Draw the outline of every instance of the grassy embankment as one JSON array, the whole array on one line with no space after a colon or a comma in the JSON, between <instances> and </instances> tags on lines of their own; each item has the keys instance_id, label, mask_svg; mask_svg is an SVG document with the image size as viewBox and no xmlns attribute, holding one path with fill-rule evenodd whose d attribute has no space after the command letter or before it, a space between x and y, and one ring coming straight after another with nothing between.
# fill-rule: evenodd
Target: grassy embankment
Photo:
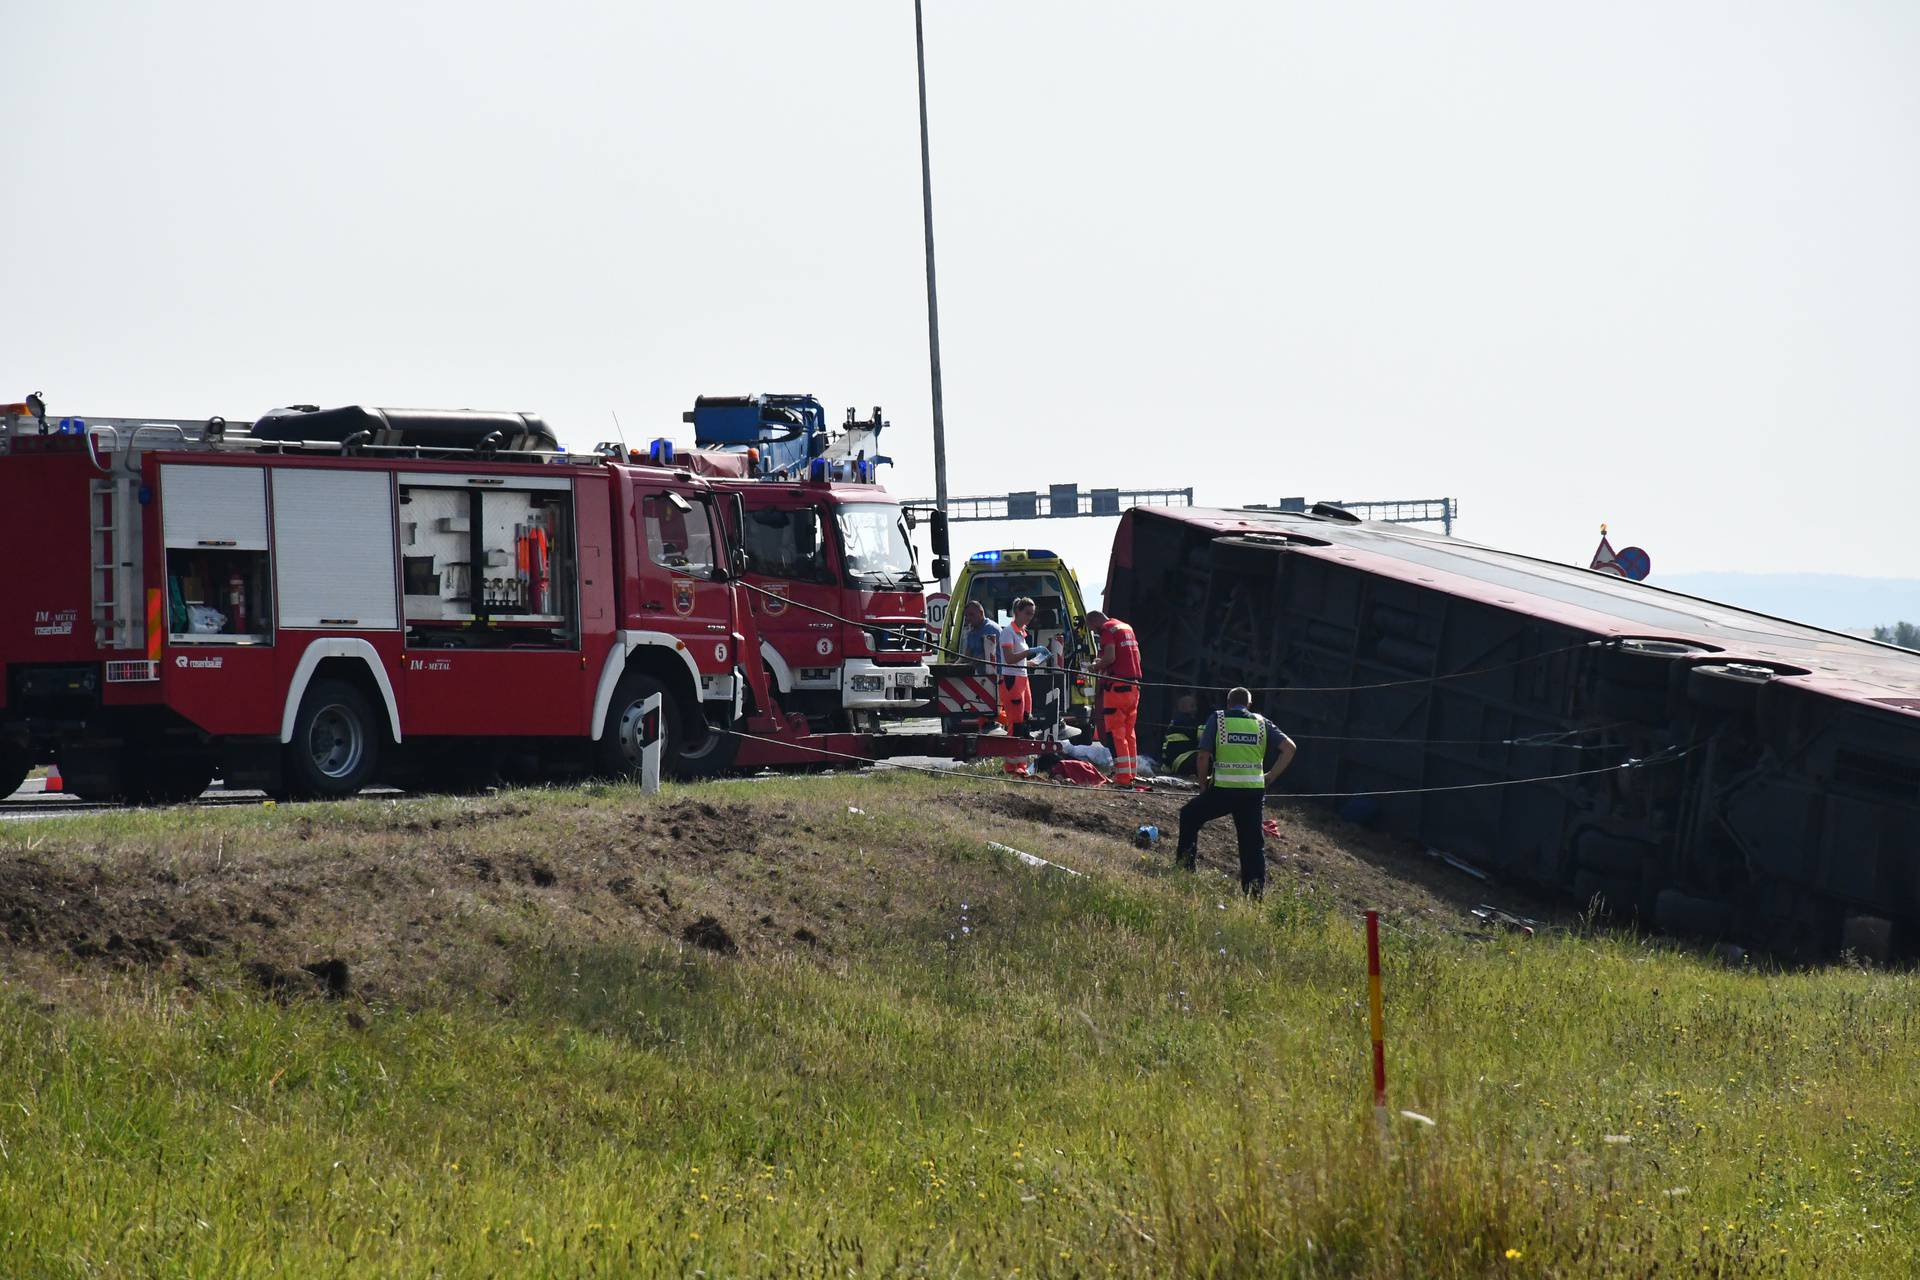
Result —
<instances>
[{"instance_id":1,"label":"grassy embankment","mask_svg":"<svg viewBox=\"0 0 1920 1280\"><path fill-rule=\"evenodd\" d=\"M1042 826L1035 810L927 778L793 780L674 791L650 801L624 789L510 793L498 797L93 817L0 828L0 976L0 1274L739 1274L1188 1275L1913 1274L1920 1256L1914 1199L1920 1071L1913 977L1844 969L1764 976L1616 935L1476 938L1426 913L1401 912L1386 957L1391 1101L1438 1122L1399 1121L1383 1147L1367 1106L1362 934L1328 888L1280 873L1264 906L1237 903L1222 878L1166 876L1109 835ZM336 958L352 966L345 999L297 991L298 961ZM1090 872L1084 880L1030 869L986 849L996 837Z\"/></svg>"}]
</instances>

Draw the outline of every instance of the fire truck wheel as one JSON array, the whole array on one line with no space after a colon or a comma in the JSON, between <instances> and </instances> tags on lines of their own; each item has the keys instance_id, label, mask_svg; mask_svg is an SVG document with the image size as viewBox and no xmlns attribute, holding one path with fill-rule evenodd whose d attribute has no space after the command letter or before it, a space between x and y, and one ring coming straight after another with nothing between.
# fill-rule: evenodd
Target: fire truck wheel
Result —
<instances>
[{"instance_id":1,"label":"fire truck wheel","mask_svg":"<svg viewBox=\"0 0 1920 1280\"><path fill-rule=\"evenodd\" d=\"M678 703L656 679L629 671L618 683L608 708L601 738L594 744L596 772L609 777L639 777L642 764L642 718L644 705L651 696L659 695L661 700L662 766L664 771L670 767L671 754L680 739L680 709Z\"/></svg>"},{"instance_id":2,"label":"fire truck wheel","mask_svg":"<svg viewBox=\"0 0 1920 1280\"><path fill-rule=\"evenodd\" d=\"M713 775L730 768L739 742L733 735L706 726L703 720L690 728L685 708L655 678L631 672L620 679L609 707L603 732L595 753L598 772L611 777L638 777L641 765L641 714L646 700L657 693L661 698L662 774L683 780ZM695 731L704 736L690 741Z\"/></svg>"},{"instance_id":3,"label":"fire truck wheel","mask_svg":"<svg viewBox=\"0 0 1920 1280\"><path fill-rule=\"evenodd\" d=\"M32 757L24 748L12 747L0 747L0 789L0 799L12 795L24 782L32 767Z\"/></svg>"},{"instance_id":4,"label":"fire truck wheel","mask_svg":"<svg viewBox=\"0 0 1920 1280\"><path fill-rule=\"evenodd\" d=\"M380 737L369 702L354 686L335 680L314 681L305 694L295 721L293 738L286 748L285 771L288 790L296 796L334 797L352 795L368 783L378 762Z\"/></svg>"}]
</instances>

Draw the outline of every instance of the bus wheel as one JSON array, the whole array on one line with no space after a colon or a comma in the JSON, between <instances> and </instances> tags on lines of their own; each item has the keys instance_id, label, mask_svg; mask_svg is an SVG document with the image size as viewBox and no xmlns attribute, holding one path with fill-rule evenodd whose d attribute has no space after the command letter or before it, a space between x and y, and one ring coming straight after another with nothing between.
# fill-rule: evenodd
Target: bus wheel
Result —
<instances>
[{"instance_id":1,"label":"bus wheel","mask_svg":"<svg viewBox=\"0 0 1920 1280\"><path fill-rule=\"evenodd\" d=\"M329 798L353 795L370 781L379 760L379 737L370 705L358 689L341 681L323 680L309 686L296 717L292 741L285 747L285 769L288 791L295 796Z\"/></svg>"}]
</instances>

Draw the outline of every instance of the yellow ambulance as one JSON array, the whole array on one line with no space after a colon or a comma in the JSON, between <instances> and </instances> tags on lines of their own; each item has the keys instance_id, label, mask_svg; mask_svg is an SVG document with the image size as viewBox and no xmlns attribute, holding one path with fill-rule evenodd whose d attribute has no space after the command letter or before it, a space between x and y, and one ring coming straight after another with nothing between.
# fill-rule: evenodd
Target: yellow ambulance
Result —
<instances>
[{"instance_id":1,"label":"yellow ambulance","mask_svg":"<svg viewBox=\"0 0 1920 1280\"><path fill-rule=\"evenodd\" d=\"M1055 552L1042 549L1000 549L975 552L962 566L944 615L940 644L948 655L960 652L966 605L980 602L988 619L1004 625L1011 622L1012 601L1024 596L1035 600L1036 612L1028 643L1053 649L1060 665L1072 672L1090 669L1093 658L1085 622L1086 606L1075 573ZM1094 686L1092 677L1072 674L1048 675L1044 668L1032 671L1036 719L1048 719L1049 695L1069 723L1086 724L1090 718Z\"/></svg>"}]
</instances>

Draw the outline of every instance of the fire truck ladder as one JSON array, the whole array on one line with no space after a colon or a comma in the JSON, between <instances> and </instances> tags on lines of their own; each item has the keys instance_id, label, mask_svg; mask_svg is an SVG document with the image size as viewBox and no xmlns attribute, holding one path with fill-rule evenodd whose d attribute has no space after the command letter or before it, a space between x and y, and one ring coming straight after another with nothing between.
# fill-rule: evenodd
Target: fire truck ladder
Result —
<instances>
[{"instance_id":1,"label":"fire truck ladder","mask_svg":"<svg viewBox=\"0 0 1920 1280\"><path fill-rule=\"evenodd\" d=\"M90 487L91 565L91 612L96 646L122 649L139 648L145 645L144 620L139 600L140 528L135 490L139 480L134 475L116 474L112 478L93 480Z\"/></svg>"}]
</instances>

